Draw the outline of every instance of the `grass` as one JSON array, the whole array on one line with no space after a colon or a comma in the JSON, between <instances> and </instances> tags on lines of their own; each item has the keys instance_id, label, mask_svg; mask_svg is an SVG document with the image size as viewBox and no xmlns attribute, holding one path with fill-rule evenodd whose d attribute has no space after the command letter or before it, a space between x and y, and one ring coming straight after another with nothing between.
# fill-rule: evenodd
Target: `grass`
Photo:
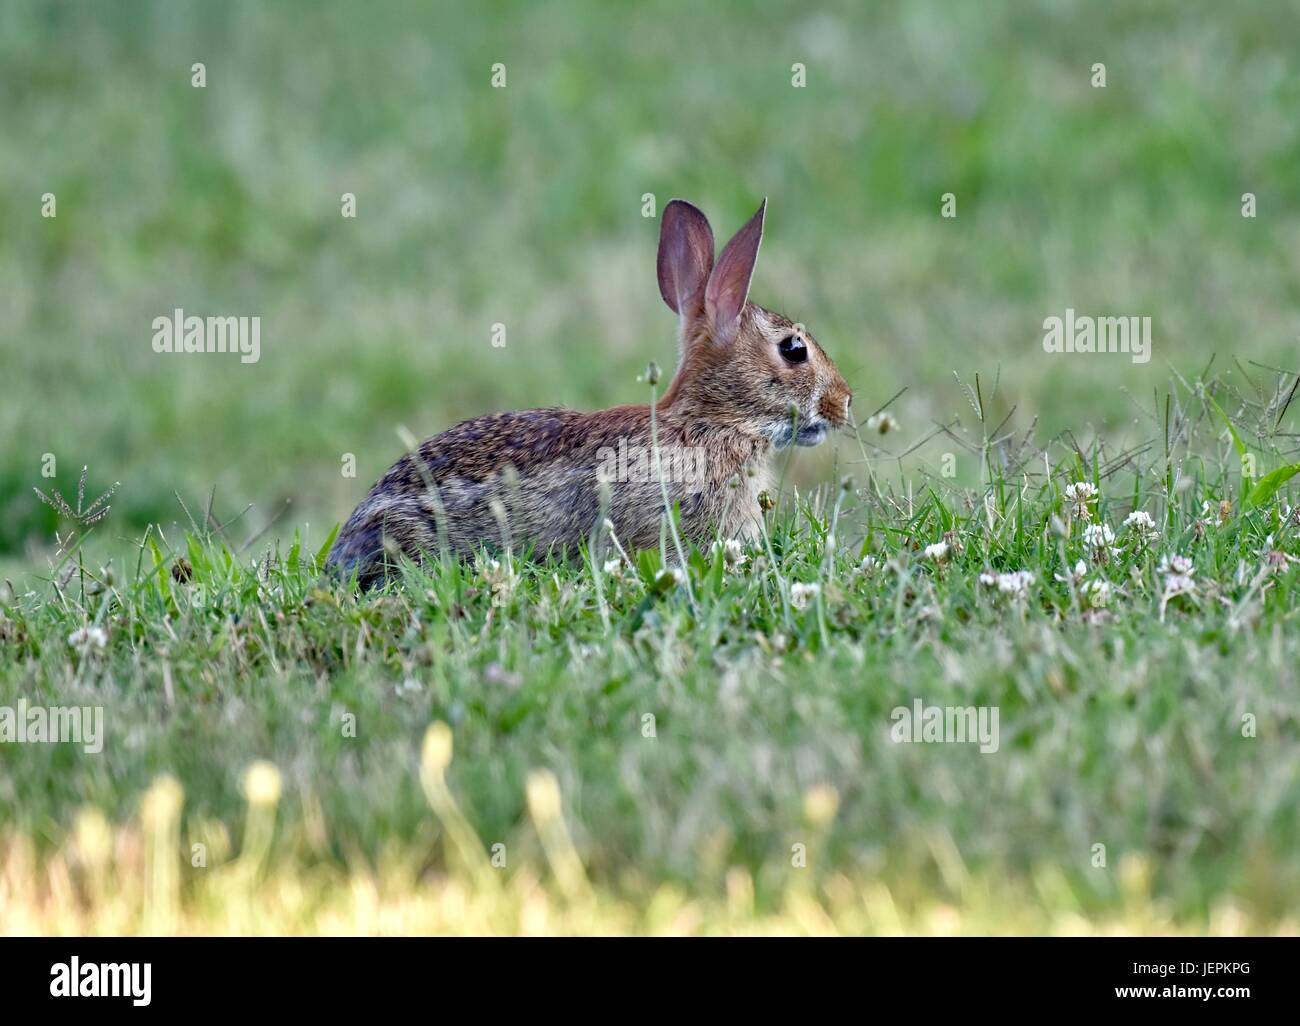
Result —
<instances>
[{"instance_id":1,"label":"grass","mask_svg":"<svg viewBox=\"0 0 1300 1026\"><path fill-rule=\"evenodd\" d=\"M371 594L321 576L318 556L297 542L249 560L199 522L185 539L149 533L131 566L90 570L72 547L47 593L14 595L4 604L7 698L107 706L110 743L101 757L59 745L0 748L11 784L0 808L16 835L57 862L82 802L125 822L160 772L176 780L167 852L205 844L212 860L168 883L170 920L197 929L447 928L446 900L474 905L464 928L524 929L528 893L545 893L544 929L1200 930L1225 921L1249 931L1295 930L1300 877L1295 584L1300 520L1263 471L1245 483L1231 473L1248 419L1218 420L1229 392L1203 380L1170 401L1169 457L1074 453L1043 474L1037 449L1006 439L988 448L990 475L982 491L899 494L879 481L792 498L772 513L764 546L691 553L685 580L668 573L673 547L624 561L610 541L580 561L434 562ZM891 738L893 709L925 704L997 708L1001 733L996 753L961 744L900 744ZM240 784L249 765L270 759L284 778L277 828L252 829ZM286 865L373 894L391 882L397 893L364 912L326 889L322 907L289 886ZM260 924L221 904L232 879L266 892L278 915ZM1102 550L1086 543L1089 527L1118 526L1133 507L1151 514L1155 537L1127 526ZM49 924L106 925L76 908L73 889ZM226 862L246 821L258 854ZM1028 587L1000 587L984 573L1030 572ZM1257 413L1267 423L1287 394L1280 386ZM742 920L723 914L738 887L745 896ZM1069 497L1079 480L1099 489L1093 499ZM109 921L136 923L117 897ZM106 632L102 647L75 632L89 626ZM657 919L659 894L682 918Z\"/></svg>"},{"instance_id":2,"label":"grass","mask_svg":"<svg viewBox=\"0 0 1300 1026\"><path fill-rule=\"evenodd\" d=\"M477 5L20 0L0 8L0 278L5 284L0 330L0 704L103 705L109 739L99 756L69 745L0 745L0 896L6 931L61 931L1292 932L1300 916L1295 479L1268 478L1296 463L1294 387L1300 188L1296 14L1269 5L1194 3L789 3ZM752 297L807 324L853 384L864 430L785 461L766 541L730 566L725 553L692 553L685 582L662 576L675 548L619 565L609 538L579 562L433 563L378 593L359 594L320 574L316 553L405 443L491 409L642 402L641 369L672 364L673 325L653 283L657 218L642 216L644 194L692 198L726 236L768 195L769 221ZM155 355L150 323L174 309L263 318L260 362ZM1153 317L1153 360L1045 354L1042 321L1067 309ZM914 701L999 709L1000 748L892 742L891 712ZM455 758L431 771L424 738L439 722L451 730ZM1119 551L1096 560L1082 531L1105 521ZM250 803L245 774L265 762L280 782ZM1190 557L1195 589L1171 596L1168 563ZM1064 490L1080 480L1099 489L1084 519ZM1138 546L1132 510L1150 513L1158 536ZM879 406L898 418L887 436L864 429ZM507 64L507 89L489 87L493 63ZM340 218L342 193L356 194L358 217ZM193 62L206 63L207 88L190 87ZM793 62L806 64L808 88L791 88Z\"/></svg>"},{"instance_id":3,"label":"grass","mask_svg":"<svg viewBox=\"0 0 1300 1026\"><path fill-rule=\"evenodd\" d=\"M525 2L451 8L408 0L366 12L346 3L208 4L129 0L113 5L19 0L0 13L0 101L7 112L0 154L0 276L7 284L0 353L7 380L33 383L0 405L0 564L30 566L55 524L29 492L49 452L70 484L84 464L121 488L117 537L131 540L150 523L186 525L172 497L218 491L235 511L250 503L258 528L291 503L279 530L340 521L401 450L397 425L422 438L484 411L559 404L588 409L641 400L635 377L649 360L673 365L673 321L654 284L657 219L642 217L643 195L689 197L729 236L767 195L768 225L753 296L805 323L838 362L866 410L908 385L901 416L910 431L953 416L951 378L1003 366L1006 402L1041 417L1043 434L1105 432L1115 440L1170 372L1195 373L1214 354L1289 367L1295 350L1300 214L1300 81L1290 70L1300 19L1275 5L1068 3L880 3L718 3L699 10L664 0L624 11L593 0L568 0L563 16ZM150 347L152 318L175 310L262 316L261 362L159 357ZM1153 316L1152 362L1050 357L1041 351L1042 321L1065 310ZM792 470L805 487L826 479L828 459L811 453ZM1089 85L1094 60L1108 63L1107 89ZM207 88L190 87L192 62L207 62ZM807 64L808 88L790 87L792 62ZM339 217L343 192L358 196L357 219ZM507 89L490 88L492 63L508 66ZM39 217L45 191L59 197L57 218ZM1245 191L1259 197L1258 218L1240 217ZM945 191L956 193L958 217L938 216ZM343 453L357 455L357 479L340 475ZM507 346L492 348L492 324L506 325ZM935 466L942 447L913 454Z\"/></svg>"}]
</instances>

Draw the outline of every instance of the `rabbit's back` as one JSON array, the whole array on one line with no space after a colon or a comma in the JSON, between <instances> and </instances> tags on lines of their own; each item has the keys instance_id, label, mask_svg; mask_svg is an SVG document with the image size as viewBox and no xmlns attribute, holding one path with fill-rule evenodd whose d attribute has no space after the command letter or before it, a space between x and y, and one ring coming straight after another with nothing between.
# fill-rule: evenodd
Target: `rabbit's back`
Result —
<instances>
[{"instance_id":1,"label":"rabbit's back","mask_svg":"<svg viewBox=\"0 0 1300 1026\"><path fill-rule=\"evenodd\" d=\"M417 451L404 454L374 486L343 527L331 553L330 563L346 571L356 570L366 582L383 574L386 558L402 553L415 558L447 548L459 554L473 553L479 546L545 549L574 546L588 538L601 511L600 469L613 453L649 445L650 432L648 407L624 407L593 414L554 408L491 414L465 421L424 442ZM655 500L654 482L613 482L606 512L617 525L628 520L626 513Z\"/></svg>"}]
</instances>

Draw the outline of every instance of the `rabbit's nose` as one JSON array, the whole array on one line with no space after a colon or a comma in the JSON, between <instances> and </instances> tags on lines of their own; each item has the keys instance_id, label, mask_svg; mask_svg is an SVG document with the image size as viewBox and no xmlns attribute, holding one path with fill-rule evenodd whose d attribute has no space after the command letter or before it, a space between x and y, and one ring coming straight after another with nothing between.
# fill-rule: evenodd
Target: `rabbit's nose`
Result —
<instances>
[{"instance_id":1,"label":"rabbit's nose","mask_svg":"<svg viewBox=\"0 0 1300 1026\"><path fill-rule=\"evenodd\" d=\"M818 411L823 418L838 426L847 422L849 406L851 402L851 394L847 388L829 390L818 405Z\"/></svg>"}]
</instances>

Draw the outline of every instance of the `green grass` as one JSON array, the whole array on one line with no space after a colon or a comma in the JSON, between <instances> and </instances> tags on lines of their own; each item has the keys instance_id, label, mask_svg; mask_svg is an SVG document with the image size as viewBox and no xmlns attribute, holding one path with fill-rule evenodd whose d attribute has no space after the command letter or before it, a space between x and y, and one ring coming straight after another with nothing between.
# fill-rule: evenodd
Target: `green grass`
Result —
<instances>
[{"instance_id":1,"label":"green grass","mask_svg":"<svg viewBox=\"0 0 1300 1026\"><path fill-rule=\"evenodd\" d=\"M48 541L53 522L30 498L45 452L56 454L64 483L88 463L108 483L120 479L119 537L178 518L173 491L196 497L214 484L232 509L251 502L259 525L292 500L284 527L340 521L401 450L396 425L423 437L487 410L562 404L589 409L640 399L635 377L649 360L672 365L673 321L654 284L657 219L642 218L642 194L689 197L728 235L768 196L770 217L753 297L806 323L840 365L864 409L909 386L902 413L910 444L954 412L950 377L1001 368L1007 402L1041 418L1043 433L1123 430L1172 367L1192 375L1215 353L1289 367L1294 363L1300 222L1300 81L1292 69L1300 19L1274 4L1161 3L945 4L644 3L631 12L594 0L567 0L562 14L533 4L313 3L19 2L0 12L0 278L6 282L0 365L13 388L0 409L0 559L12 564ZM263 317L261 362L162 358L150 350L151 319L175 308ZM1043 354L1042 319L1065 310L1152 315L1156 349L1149 365ZM824 479L827 461L811 453L795 470L806 485ZM358 218L340 218L342 192L358 195ZM207 63L207 89L190 88L192 62ZM358 455L358 480L341 478L342 453ZM508 66L507 89L489 88L492 63ZM1244 191L1258 195L1259 217L1239 216ZM57 194L58 218L40 218L40 196ZM1090 67L1108 64L1107 89L1090 88ZM945 191L957 194L958 218L938 216ZM807 88L790 87L793 62L807 64ZM507 347L491 348L491 324L507 325ZM915 453L934 465L942 448Z\"/></svg>"},{"instance_id":2,"label":"green grass","mask_svg":"<svg viewBox=\"0 0 1300 1026\"><path fill-rule=\"evenodd\" d=\"M229 910L259 893L240 868L265 858L285 929L455 928L455 901L410 920L368 918L338 898L391 880L398 905L483 887L420 778L422 738L434 720L454 730L449 792L483 846L507 845L509 896L460 922L502 931L526 928L535 878L555 907L577 907L525 797L530 773L554 773L571 841L604 910L548 920L554 929L940 930L957 908L962 929L1297 930L1300 836L1294 479L1250 504L1258 480L1296 462L1294 385L1300 208L1300 18L1272 4L927 2L543 4L19 2L0 8L0 438L0 701L104 705L110 741L96 757L67 746L0 745L0 899L28 929L147 929L140 798L165 773L184 786L175 844L210 843L212 869L180 868L175 929L257 929ZM516 560L508 571L434 564L382 593L359 595L319 574L313 556L404 444L491 409L642 402L645 364L672 365L674 326L653 279L658 219L642 217L642 194L693 199L728 236L766 195L771 207L752 298L806 323L846 374L862 417L888 402L900 428L789 457L767 544L730 572L708 551L691 558L691 593L658 578L662 556L605 576L608 547L581 565ZM262 361L155 355L150 322L172 310L262 316ZM1045 354L1041 323L1065 310L1153 317L1154 359ZM1000 751L890 741L890 711L913 701L1000 709ZM1085 552L1063 488L1094 481L1121 553L1089 571L1114 589L1104 610L1066 576ZM284 774L275 835L248 843L242 778L256 759ZM76 823L88 805L120 829L109 883L93 887ZM119 481L106 519L82 531L32 491L74 493L88 464L87 502ZM1163 604L1162 556L1194 559L1196 591ZM1134 507L1152 514L1160 536L1140 552L1119 525ZM1033 572L1026 599L1007 600L980 573ZM105 631L105 648L80 653L67 639L88 624ZM821 586L806 608L795 608L794 583ZM952 549L940 565L922 553L947 535ZM339 217L341 193L357 194L358 218ZM206 62L208 87L190 88L192 62ZM942 193L957 194L957 219L939 217ZM1107 88L1088 85L1093 62L1107 63ZM496 61L508 66L507 89L488 86ZM808 88L791 88L793 62L807 64ZM797 843L809 845L806 874L789 862ZM58 217L39 216L44 192L57 194ZM1257 195L1258 218L1241 217L1242 193ZM1239 446L1259 462L1243 484Z\"/></svg>"},{"instance_id":3,"label":"green grass","mask_svg":"<svg viewBox=\"0 0 1300 1026\"><path fill-rule=\"evenodd\" d=\"M107 706L109 744L99 756L68 746L6 746L0 814L20 834L54 849L83 802L125 821L156 774L172 773L186 789L185 850L216 822L238 834L243 771L258 758L274 761L286 777L277 853L313 865L368 865L390 851L428 853L423 873L458 875L454 826L431 816L419 785L419 743L431 721L450 725L457 749L447 782L483 849L504 843L510 872L545 873L546 860L525 810L528 777L539 769L555 775L584 873L607 899L637 907L668 880L697 901L725 901L728 873L752 879L756 911L775 915L806 872L812 901L826 901L837 879L882 885L923 909L936 899L968 914L970 880L999 880L1025 918L975 918L974 929L1049 928L1061 921L1134 923L1117 867L1141 859L1160 928L1199 929L1227 908L1255 930L1295 929L1300 879L1300 748L1296 747L1298 514L1263 485L1228 473L1237 460L1204 382L1170 405L1170 457L1114 461L1103 451L1064 457L1047 477L1030 464L990 473L981 492L898 492L878 480L803 496L772 513L765 542L730 565L723 549L690 556L689 587L666 572L663 551L623 561L610 540L584 561L435 562L374 593L360 593L319 573L317 556L296 541L250 560L198 525L186 538L149 534L132 564L92 571L72 552L47 590L9 597L4 606L5 698ZM996 753L961 744L900 744L891 738L892 710L914 703L997 708L1001 735ZM1151 514L1159 535L1143 542L1133 527L1118 529L1113 550L1098 554L1084 542L1088 525L1118 526L1132 507ZM979 580L986 570L1035 575L1020 598ZM1192 560L1193 593L1168 596L1171 555ZM1100 494L1080 509L1064 492L1074 481L1097 482ZM87 624L107 633L103 649L68 640ZM189 871L181 890L204 888L206 869ZM807 869L791 865L796 844L808 848ZM1103 603L1090 584L1103 579L1112 589ZM949 550L937 559L924 548L943 539Z\"/></svg>"}]
</instances>

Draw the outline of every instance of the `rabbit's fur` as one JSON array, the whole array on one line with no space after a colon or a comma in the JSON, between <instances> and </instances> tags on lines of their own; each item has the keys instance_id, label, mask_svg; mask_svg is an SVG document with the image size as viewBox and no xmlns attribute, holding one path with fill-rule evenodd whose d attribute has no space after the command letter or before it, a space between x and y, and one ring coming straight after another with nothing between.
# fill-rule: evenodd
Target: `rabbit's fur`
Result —
<instances>
[{"instance_id":1,"label":"rabbit's fur","mask_svg":"<svg viewBox=\"0 0 1300 1026\"><path fill-rule=\"evenodd\" d=\"M661 295L680 320L678 373L656 405L654 424L659 462L656 472L650 407L623 406L588 414L556 408L486 415L457 424L399 459L376 484L342 528L328 560L369 584L381 578L399 553L418 560L445 545L462 556L484 546L567 550L590 538L599 521L608 518L620 543L629 551L659 545L664 510L661 476L670 502L680 504L682 535L701 546L718 537L754 537L761 516L758 495L769 483L768 460L774 449L792 443L811 446L848 421L851 392L832 362L802 326L746 300L763 230L765 202L714 262L714 240L706 217L693 205L674 199L663 211L657 266ZM686 455L671 464L666 454Z\"/></svg>"}]
</instances>

